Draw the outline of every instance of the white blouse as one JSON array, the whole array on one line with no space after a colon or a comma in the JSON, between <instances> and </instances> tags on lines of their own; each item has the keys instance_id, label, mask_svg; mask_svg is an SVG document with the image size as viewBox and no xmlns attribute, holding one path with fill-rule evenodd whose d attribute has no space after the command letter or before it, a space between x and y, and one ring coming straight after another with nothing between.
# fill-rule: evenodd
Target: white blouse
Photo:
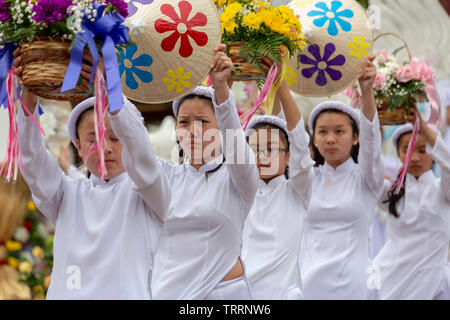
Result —
<instances>
[{"instance_id":1,"label":"white blouse","mask_svg":"<svg viewBox=\"0 0 450 320\"><path fill-rule=\"evenodd\" d=\"M304 235L300 259L303 288L305 299L366 299L368 289L366 283L368 277L367 270L369 263L369 227L371 215L375 209L377 201L382 192L384 175L384 166L381 156L381 141L378 114L371 123L361 112L359 139L360 145L358 164L351 158L339 166L335 170L326 163L316 168L313 179L312 194L309 207L307 211ZM331 180L331 184L326 183Z\"/></svg>"},{"instance_id":2,"label":"white blouse","mask_svg":"<svg viewBox=\"0 0 450 320\"><path fill-rule=\"evenodd\" d=\"M26 117L20 107L18 118L21 147L23 155L23 175L32 192L34 201L39 210L55 224L54 253L54 262L47 299L151 299L150 286L154 256L157 244L157 234L167 214L170 197L170 186L152 149L142 117L132 104L124 97L124 107L116 116L110 116L111 123L123 146L123 163L127 171L106 182L93 175L88 179L76 180L65 175L54 158L46 149L42 135L30 118ZM37 107L34 117L38 118Z\"/></svg>"},{"instance_id":3,"label":"white blouse","mask_svg":"<svg viewBox=\"0 0 450 320\"><path fill-rule=\"evenodd\" d=\"M296 286L301 288L301 281L298 261L305 214L311 195L311 191L314 161L311 160L309 148L309 137L305 130L302 118L295 129L288 132L290 144L290 151L289 180L282 175L272 179L267 185L263 180L259 180L257 196L244 226L243 241L243 257L249 282L255 299L260 300L274 299L278 300L286 298L289 289Z\"/></svg>"},{"instance_id":4,"label":"white blouse","mask_svg":"<svg viewBox=\"0 0 450 320\"><path fill-rule=\"evenodd\" d=\"M157 251L152 286L155 299L203 299L212 291L229 272L236 263L241 254L243 225L254 200L257 188L258 174L253 153L246 143L232 95L230 90L229 99L219 106L213 98L213 102L216 116L223 139L222 147L224 154L201 167L198 171L188 163L177 165L170 165L161 159L162 165L172 186L172 200ZM234 148L231 140L227 145L228 138L226 134L226 129L233 129L237 136L238 149ZM224 164L206 179L205 172L216 168L222 163Z\"/></svg>"},{"instance_id":5,"label":"white blouse","mask_svg":"<svg viewBox=\"0 0 450 320\"><path fill-rule=\"evenodd\" d=\"M436 178L431 170L427 171L417 179L413 175L407 174L404 197L397 204L399 219L389 213L387 217L387 241L383 248L374 260L374 265L380 270L380 286L379 293L381 299L433 299L444 278L447 266L449 235L448 227L450 216L450 147L446 145L443 139L439 136L433 149L427 144L427 151L439 165L441 169L441 179ZM390 184L385 185L385 194L378 204L388 211L388 204L381 203L386 199Z\"/></svg>"}]
</instances>

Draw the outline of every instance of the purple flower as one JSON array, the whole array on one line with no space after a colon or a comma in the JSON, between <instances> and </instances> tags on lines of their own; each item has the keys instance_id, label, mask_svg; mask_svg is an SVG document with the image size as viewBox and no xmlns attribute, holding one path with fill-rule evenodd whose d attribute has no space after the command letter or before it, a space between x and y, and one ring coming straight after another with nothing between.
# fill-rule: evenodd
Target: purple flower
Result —
<instances>
[{"instance_id":1,"label":"purple flower","mask_svg":"<svg viewBox=\"0 0 450 320\"><path fill-rule=\"evenodd\" d=\"M0 0L0 21L5 21L9 20L10 16L9 10L10 2L5 2L5 0Z\"/></svg>"},{"instance_id":2,"label":"purple flower","mask_svg":"<svg viewBox=\"0 0 450 320\"><path fill-rule=\"evenodd\" d=\"M33 11L34 13L33 18L36 22L49 23L60 21L68 15L67 9L72 5L72 0L39 0L33 7Z\"/></svg>"},{"instance_id":3,"label":"purple flower","mask_svg":"<svg viewBox=\"0 0 450 320\"><path fill-rule=\"evenodd\" d=\"M150 4L154 1L152 0L128 0L128 9L129 16L133 16L137 11L138 9L136 5L134 3L146 4Z\"/></svg>"},{"instance_id":4,"label":"purple flower","mask_svg":"<svg viewBox=\"0 0 450 320\"><path fill-rule=\"evenodd\" d=\"M333 58L330 57L335 53L336 49L335 45L333 43L329 43L325 45L323 57L321 54L321 49L317 44L313 44L308 47L308 51L312 54L313 58L303 54L299 57L302 64L312 65L312 67L302 69L302 75L306 78L311 78L317 71L317 76L315 81L318 86L325 86L328 81L326 75L327 73L331 80L336 81L342 78L342 72L331 67L341 66L345 64L346 59L342 54L338 54Z\"/></svg>"},{"instance_id":5,"label":"purple flower","mask_svg":"<svg viewBox=\"0 0 450 320\"><path fill-rule=\"evenodd\" d=\"M128 4L123 0L106 0L104 5L108 5L110 3L114 6L115 10L123 17L125 18L128 17Z\"/></svg>"}]
</instances>

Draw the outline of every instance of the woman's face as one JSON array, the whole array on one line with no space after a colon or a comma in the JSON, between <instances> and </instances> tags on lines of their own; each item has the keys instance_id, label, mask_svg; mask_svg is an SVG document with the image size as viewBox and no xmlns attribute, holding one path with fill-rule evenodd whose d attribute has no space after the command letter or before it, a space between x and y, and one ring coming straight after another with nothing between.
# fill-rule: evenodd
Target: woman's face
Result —
<instances>
[{"instance_id":1,"label":"woman's face","mask_svg":"<svg viewBox=\"0 0 450 320\"><path fill-rule=\"evenodd\" d=\"M346 114L334 113L323 113L318 116L314 130L314 144L322 156L329 165L336 166L346 161L351 155L350 153L353 146L359 142L358 134L353 132L351 120Z\"/></svg>"},{"instance_id":2,"label":"woman's face","mask_svg":"<svg viewBox=\"0 0 450 320\"><path fill-rule=\"evenodd\" d=\"M90 172L100 178L100 172L98 166L98 151L89 152L91 148L96 142L95 130L94 113L93 111L87 111L82 117L77 130L79 137L76 141L78 152L83 161ZM123 146L112 129L108 117L105 118L106 136L104 150L105 165L107 173L105 176L105 180L111 179L126 171L122 162L122 154Z\"/></svg>"},{"instance_id":3,"label":"woman's face","mask_svg":"<svg viewBox=\"0 0 450 320\"><path fill-rule=\"evenodd\" d=\"M430 155L426 151L426 140L420 133L417 137L417 139L408 170L408 174L409 173L417 178L421 176L424 173L432 168L433 160ZM408 148L412 133L407 133L400 137L397 150L400 160L404 162Z\"/></svg>"},{"instance_id":4,"label":"woman's face","mask_svg":"<svg viewBox=\"0 0 450 320\"><path fill-rule=\"evenodd\" d=\"M255 155L259 172L260 179L264 180L266 183L276 177L283 175L289 163L290 154L288 150L286 152L287 146L281 137L280 129L267 128L263 127L252 132L249 137L249 145ZM279 150L284 149L286 150Z\"/></svg>"},{"instance_id":5,"label":"woman's face","mask_svg":"<svg viewBox=\"0 0 450 320\"><path fill-rule=\"evenodd\" d=\"M177 120L177 137L183 150L189 157L195 164L204 164L214 159L220 151L220 139L219 128L212 104L208 101L203 99L193 98L182 102L179 108Z\"/></svg>"}]
</instances>

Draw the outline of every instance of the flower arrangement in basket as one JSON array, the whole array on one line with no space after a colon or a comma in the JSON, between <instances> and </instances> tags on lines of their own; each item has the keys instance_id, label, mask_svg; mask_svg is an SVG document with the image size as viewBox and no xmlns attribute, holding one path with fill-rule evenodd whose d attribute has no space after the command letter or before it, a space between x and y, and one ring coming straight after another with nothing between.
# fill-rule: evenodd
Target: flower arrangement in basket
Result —
<instances>
[{"instance_id":1,"label":"flower arrangement in basket","mask_svg":"<svg viewBox=\"0 0 450 320\"><path fill-rule=\"evenodd\" d=\"M219 10L221 10L220 19L222 25L223 35L223 40L228 46L228 50L232 59L236 64L232 74L234 80L260 80L266 78L262 67L262 60L261 56L264 55L281 63L280 52L280 47L284 46L291 57L302 50L306 46L305 37L302 31L302 25L291 9L285 6L272 7L270 1L252 0L214 0Z\"/></svg>"},{"instance_id":2,"label":"flower arrangement in basket","mask_svg":"<svg viewBox=\"0 0 450 320\"><path fill-rule=\"evenodd\" d=\"M6 241L5 246L8 253L7 261L10 267L17 270L19 274L19 281L29 287L32 295L32 299L44 299L46 295L50 282L50 276L53 264L53 246L54 230L53 225L43 220L40 214L37 210L33 202L29 201L27 205L27 212L22 223L18 226L14 232L13 239Z\"/></svg>"},{"instance_id":3,"label":"flower arrangement in basket","mask_svg":"<svg viewBox=\"0 0 450 320\"><path fill-rule=\"evenodd\" d=\"M427 100L431 103L434 110L439 110L439 100L436 100L436 91L434 83L435 73L433 68L426 63L412 56L405 41L404 46L396 50L390 56L385 49L378 51L374 62L377 68L377 73L373 88L378 111L379 120L382 125L393 125L406 123L410 108L418 104ZM343 91L344 94L351 98L351 105L356 108L360 108L360 94L356 85L353 86ZM408 49L409 61L402 64L398 63L396 57L397 52L404 48Z\"/></svg>"},{"instance_id":4,"label":"flower arrangement in basket","mask_svg":"<svg viewBox=\"0 0 450 320\"><path fill-rule=\"evenodd\" d=\"M265 100L268 114L271 114L276 91L284 78L290 58L301 52L306 46L305 36L302 30L302 25L291 9L285 6L271 7L271 1L251 0L214 0L220 12L220 18L223 34L223 42L227 44L227 52L234 64L231 79L237 81L244 81L257 80L261 93L248 117L243 122L244 129L258 108ZM282 69L277 76L277 65L273 65L266 78L263 67L263 56L282 64Z\"/></svg>"},{"instance_id":5,"label":"flower arrangement in basket","mask_svg":"<svg viewBox=\"0 0 450 320\"><path fill-rule=\"evenodd\" d=\"M17 126L15 116L17 102L20 98L12 64L14 49L20 48L23 69L22 76L25 88L38 96L51 99L78 102L95 92L97 100L95 108L98 126L97 142L99 153L103 151L104 119L106 112L106 92L109 100L111 112L120 109L123 105L121 84L115 47L128 45L129 41L128 29L123 23L127 14L127 3L123 0L0 0L0 105L8 109L10 122L7 156L0 173L4 172L7 179L17 176L17 168L21 158ZM100 162L102 176L106 170L102 156ZM103 73L102 65L106 66Z\"/></svg>"}]
</instances>

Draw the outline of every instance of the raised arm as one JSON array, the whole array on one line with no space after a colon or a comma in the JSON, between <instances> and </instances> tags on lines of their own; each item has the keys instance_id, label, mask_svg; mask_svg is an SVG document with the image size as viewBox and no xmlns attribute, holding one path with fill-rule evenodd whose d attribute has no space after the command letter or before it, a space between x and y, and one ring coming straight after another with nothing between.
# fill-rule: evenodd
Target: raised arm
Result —
<instances>
[{"instance_id":1,"label":"raised arm","mask_svg":"<svg viewBox=\"0 0 450 320\"><path fill-rule=\"evenodd\" d=\"M257 191L258 173L254 156L246 141L244 132L242 129L232 93L227 84L227 79L233 65L231 61L225 54L225 45L219 45L216 49L216 55L211 65L210 75L215 92L215 96L213 102L218 123L223 139L223 143L222 147L226 162L225 163L230 173L232 181L249 209L252 205Z\"/></svg>"},{"instance_id":2,"label":"raised arm","mask_svg":"<svg viewBox=\"0 0 450 320\"><path fill-rule=\"evenodd\" d=\"M278 98L279 98L282 108L279 113L283 113L287 124L288 136L290 143L289 179L289 184L291 184L296 196L300 198L306 209L308 206L311 195L312 185L313 168L314 162L311 158L309 148L309 136L306 131L300 111L293 97L285 80L284 79L277 93Z\"/></svg>"},{"instance_id":3,"label":"raised arm","mask_svg":"<svg viewBox=\"0 0 450 320\"><path fill-rule=\"evenodd\" d=\"M59 205L63 196L63 191L67 178L55 159L46 148L42 134L30 117L29 118L20 107L19 109L17 118L20 138L20 146L22 153L23 165L22 174L30 189L33 195L33 200L41 212L54 223L56 223L59 210ZM38 112L37 104L29 107L34 114L35 119L39 122L39 112ZM28 97L24 88L23 96L24 100Z\"/></svg>"},{"instance_id":4,"label":"raised arm","mask_svg":"<svg viewBox=\"0 0 450 320\"><path fill-rule=\"evenodd\" d=\"M122 157L124 166L129 176L136 186L136 190L141 196L149 208L153 210L161 222L165 222L171 197L170 185L165 174L162 169L158 159L153 151L147 130L144 125L142 116L133 104L124 96L124 107L110 116L111 125L114 131L118 136L123 145Z\"/></svg>"},{"instance_id":5,"label":"raised arm","mask_svg":"<svg viewBox=\"0 0 450 320\"><path fill-rule=\"evenodd\" d=\"M33 200L41 212L55 224L58 216L60 202L63 195L64 185L66 182L66 176L55 159L46 148L42 134L29 116L25 114L22 105L18 111L17 119L20 139L20 146L22 153L23 165L22 174L30 189L33 195ZM38 102L37 97L23 87L21 97L23 102L35 119L39 122ZM20 54L20 49L16 49L14 53L14 60L13 64L19 84L23 86L22 74L23 70L22 64L23 60Z\"/></svg>"},{"instance_id":6,"label":"raised arm","mask_svg":"<svg viewBox=\"0 0 450 320\"><path fill-rule=\"evenodd\" d=\"M371 191L378 199L382 195L384 175L384 166L381 155L381 139L380 126L373 91L373 85L376 75L376 68L372 62L376 56L370 55L362 66L359 76L359 83L362 94L362 104L359 140L360 138L360 147L358 160L365 180Z\"/></svg>"}]
</instances>

